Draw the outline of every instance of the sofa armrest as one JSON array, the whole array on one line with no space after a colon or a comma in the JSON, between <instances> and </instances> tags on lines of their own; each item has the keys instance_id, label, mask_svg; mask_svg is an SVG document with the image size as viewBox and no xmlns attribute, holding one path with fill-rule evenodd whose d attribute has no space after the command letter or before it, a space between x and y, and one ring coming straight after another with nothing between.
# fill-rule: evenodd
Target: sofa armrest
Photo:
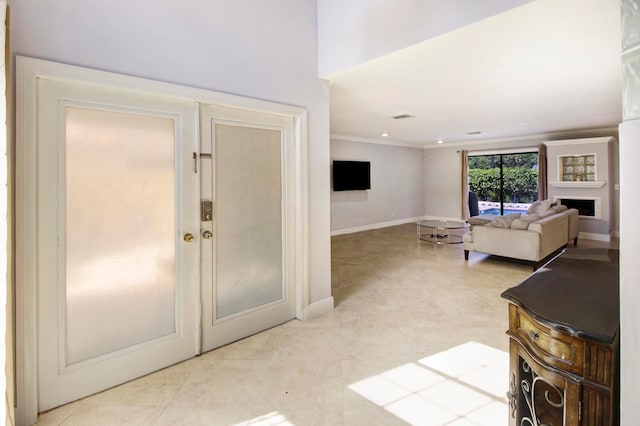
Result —
<instances>
[{"instance_id":1,"label":"sofa armrest","mask_svg":"<svg viewBox=\"0 0 640 426\"><path fill-rule=\"evenodd\" d=\"M565 211L564 213L568 218L568 242L577 240L579 233L579 213L577 209L572 208Z\"/></svg>"},{"instance_id":2,"label":"sofa armrest","mask_svg":"<svg viewBox=\"0 0 640 426\"><path fill-rule=\"evenodd\" d=\"M539 259L535 260L540 260L567 244L568 228L568 215L561 213L543 218L530 224L528 230L537 233L541 236L539 252Z\"/></svg>"}]
</instances>

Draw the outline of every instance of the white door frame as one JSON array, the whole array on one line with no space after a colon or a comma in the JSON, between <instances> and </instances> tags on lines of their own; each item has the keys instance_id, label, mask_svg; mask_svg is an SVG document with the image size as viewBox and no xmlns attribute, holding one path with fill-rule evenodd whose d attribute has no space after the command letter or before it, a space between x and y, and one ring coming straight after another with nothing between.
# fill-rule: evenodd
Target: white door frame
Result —
<instances>
[{"instance_id":1,"label":"white door frame","mask_svg":"<svg viewBox=\"0 0 640 426\"><path fill-rule=\"evenodd\" d=\"M295 160L295 256L296 318L305 320L309 315L309 277L308 272L309 252L308 149L307 112L305 108L287 105L183 86L30 58L17 56L16 61L16 378L17 382L16 403L16 424L33 424L37 419L38 410L37 391L37 285L36 254L37 250L36 215L36 179L37 79L42 78L88 84L104 87L170 97L175 99L284 115L295 118L294 140ZM199 116L193 124L199 136Z\"/></svg>"}]
</instances>

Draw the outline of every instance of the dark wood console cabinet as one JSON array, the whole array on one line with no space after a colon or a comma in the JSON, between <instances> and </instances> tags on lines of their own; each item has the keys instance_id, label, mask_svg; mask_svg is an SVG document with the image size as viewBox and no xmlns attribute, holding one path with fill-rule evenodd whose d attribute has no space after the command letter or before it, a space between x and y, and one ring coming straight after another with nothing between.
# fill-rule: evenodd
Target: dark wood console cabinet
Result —
<instances>
[{"instance_id":1,"label":"dark wood console cabinet","mask_svg":"<svg viewBox=\"0 0 640 426\"><path fill-rule=\"evenodd\" d=\"M519 285L504 292L502 296L509 301L509 328L507 332L510 341L509 416L511 426L537 426L542 424L550 426L600 426L617 424L619 413L618 382L619 336L619 272L618 251L605 249L570 249L537 271Z\"/></svg>"}]
</instances>

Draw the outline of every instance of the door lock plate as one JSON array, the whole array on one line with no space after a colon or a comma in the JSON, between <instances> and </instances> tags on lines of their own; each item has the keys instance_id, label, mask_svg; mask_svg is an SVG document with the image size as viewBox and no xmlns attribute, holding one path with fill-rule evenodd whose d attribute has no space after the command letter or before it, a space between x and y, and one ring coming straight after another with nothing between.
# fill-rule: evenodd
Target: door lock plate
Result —
<instances>
[{"instance_id":1,"label":"door lock plate","mask_svg":"<svg viewBox=\"0 0 640 426\"><path fill-rule=\"evenodd\" d=\"M205 200L201 200L201 221L205 222L212 221L213 209L213 205L212 201Z\"/></svg>"}]
</instances>

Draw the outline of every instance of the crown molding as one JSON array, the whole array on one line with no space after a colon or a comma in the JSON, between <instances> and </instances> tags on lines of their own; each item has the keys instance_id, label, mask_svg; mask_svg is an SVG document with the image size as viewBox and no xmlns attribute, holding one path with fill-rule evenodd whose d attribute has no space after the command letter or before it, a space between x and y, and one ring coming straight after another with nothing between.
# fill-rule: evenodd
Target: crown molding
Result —
<instances>
[{"instance_id":1,"label":"crown molding","mask_svg":"<svg viewBox=\"0 0 640 426\"><path fill-rule=\"evenodd\" d=\"M544 144L548 146L580 145L589 144L610 143L616 141L616 138L612 136L607 136L603 137L584 138L561 140L545 141Z\"/></svg>"},{"instance_id":2,"label":"crown molding","mask_svg":"<svg viewBox=\"0 0 640 426\"><path fill-rule=\"evenodd\" d=\"M583 129L569 130L536 134L507 137L486 139L472 139L447 142L440 144L436 144L432 142L424 143L411 143L403 141L396 141L389 139L368 138L350 135L332 134L330 136L331 140L335 140L383 145L424 149L437 149L457 147L465 147L473 151L473 145L513 142L524 142L528 141L537 144L544 143L547 145L552 145L557 141L561 140L567 145L567 140L577 139L586 140L593 138L610 138L616 140L618 133L618 126L608 127Z\"/></svg>"},{"instance_id":3,"label":"crown molding","mask_svg":"<svg viewBox=\"0 0 640 426\"><path fill-rule=\"evenodd\" d=\"M337 140L349 142L356 142L374 144L383 145L404 147L422 149L425 145L421 143L411 143L400 141L395 141L387 139L383 139L367 138L347 135L331 134L330 136L331 140Z\"/></svg>"}]
</instances>

